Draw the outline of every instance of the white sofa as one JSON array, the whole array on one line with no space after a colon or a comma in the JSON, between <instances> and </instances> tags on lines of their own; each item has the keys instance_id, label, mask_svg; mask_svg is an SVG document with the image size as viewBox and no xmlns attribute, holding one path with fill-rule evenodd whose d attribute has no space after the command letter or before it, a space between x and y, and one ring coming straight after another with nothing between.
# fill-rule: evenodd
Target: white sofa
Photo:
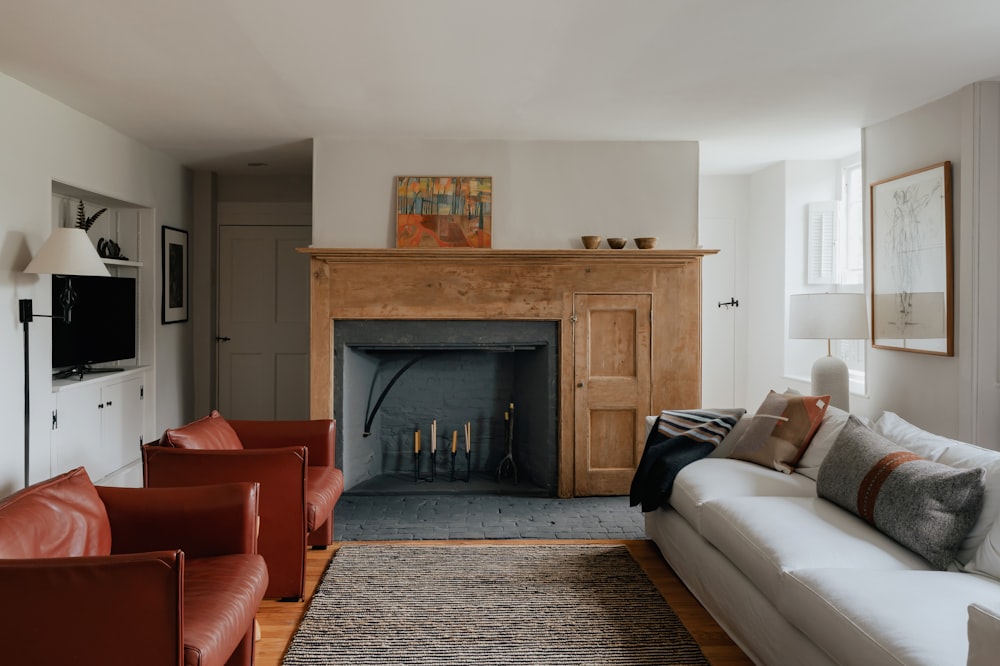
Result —
<instances>
[{"instance_id":1,"label":"white sofa","mask_svg":"<svg viewBox=\"0 0 1000 666\"><path fill-rule=\"evenodd\" d=\"M929 666L1000 664L1000 461L999 453L924 432L892 413L883 414L872 430L924 458L960 468L986 469L984 507L949 570L940 570L853 514L818 496L816 480L821 464L846 422L847 414L830 407L794 473L786 474L754 464L724 457L729 436L711 456L683 467L673 484L669 508L645 513L645 532L657 544L665 559L707 610L755 663L780 665L845 664L925 664Z\"/></svg>"}]
</instances>

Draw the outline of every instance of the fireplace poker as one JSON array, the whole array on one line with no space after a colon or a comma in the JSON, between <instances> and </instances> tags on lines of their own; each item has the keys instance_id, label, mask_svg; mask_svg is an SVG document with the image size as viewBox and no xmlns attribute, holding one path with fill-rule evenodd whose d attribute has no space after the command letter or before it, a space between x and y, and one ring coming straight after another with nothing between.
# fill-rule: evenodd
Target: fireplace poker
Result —
<instances>
[{"instance_id":1,"label":"fireplace poker","mask_svg":"<svg viewBox=\"0 0 1000 666\"><path fill-rule=\"evenodd\" d=\"M506 453L497 468L497 481L499 482L502 476L509 471L512 475L514 484L517 485L517 467L512 455L513 445L514 409L514 404L512 401L509 405L509 411L505 411L504 415L505 421L505 433Z\"/></svg>"}]
</instances>

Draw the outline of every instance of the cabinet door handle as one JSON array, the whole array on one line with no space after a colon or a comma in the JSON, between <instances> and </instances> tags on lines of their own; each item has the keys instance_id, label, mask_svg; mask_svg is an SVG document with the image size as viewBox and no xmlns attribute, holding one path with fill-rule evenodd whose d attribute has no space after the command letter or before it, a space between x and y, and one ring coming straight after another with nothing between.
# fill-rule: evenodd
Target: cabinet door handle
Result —
<instances>
[{"instance_id":1,"label":"cabinet door handle","mask_svg":"<svg viewBox=\"0 0 1000 666\"><path fill-rule=\"evenodd\" d=\"M216 341L221 342L227 342L231 340L231 338L229 337L220 336L216 336Z\"/></svg>"},{"instance_id":2,"label":"cabinet door handle","mask_svg":"<svg viewBox=\"0 0 1000 666\"><path fill-rule=\"evenodd\" d=\"M111 402L110 400L105 403L108 407L112 406L112 400Z\"/></svg>"}]
</instances>

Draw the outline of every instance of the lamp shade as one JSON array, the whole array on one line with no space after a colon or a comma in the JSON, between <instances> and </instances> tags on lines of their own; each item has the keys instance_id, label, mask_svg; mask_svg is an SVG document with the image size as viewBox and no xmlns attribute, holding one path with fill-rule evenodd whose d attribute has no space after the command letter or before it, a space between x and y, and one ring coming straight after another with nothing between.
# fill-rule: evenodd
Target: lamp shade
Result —
<instances>
[{"instance_id":1,"label":"lamp shade","mask_svg":"<svg viewBox=\"0 0 1000 666\"><path fill-rule=\"evenodd\" d=\"M83 228L57 228L52 233L25 269L24 273L78 276L110 276L109 272Z\"/></svg>"},{"instance_id":2,"label":"lamp shade","mask_svg":"<svg viewBox=\"0 0 1000 666\"><path fill-rule=\"evenodd\" d=\"M816 293L791 295L789 305L789 337L793 339L867 339L869 335L866 301L864 293Z\"/></svg>"}]
</instances>

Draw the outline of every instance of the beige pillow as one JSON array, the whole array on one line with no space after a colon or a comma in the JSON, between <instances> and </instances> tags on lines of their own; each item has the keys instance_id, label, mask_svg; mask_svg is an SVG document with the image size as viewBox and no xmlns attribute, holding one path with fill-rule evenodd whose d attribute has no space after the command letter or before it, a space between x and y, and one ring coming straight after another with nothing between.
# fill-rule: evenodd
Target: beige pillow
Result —
<instances>
[{"instance_id":1,"label":"beige pillow","mask_svg":"<svg viewBox=\"0 0 1000 666\"><path fill-rule=\"evenodd\" d=\"M792 472L819 426L829 403L829 396L808 396L779 394L772 389L750 421L729 457L754 463L786 473Z\"/></svg>"}]
</instances>

